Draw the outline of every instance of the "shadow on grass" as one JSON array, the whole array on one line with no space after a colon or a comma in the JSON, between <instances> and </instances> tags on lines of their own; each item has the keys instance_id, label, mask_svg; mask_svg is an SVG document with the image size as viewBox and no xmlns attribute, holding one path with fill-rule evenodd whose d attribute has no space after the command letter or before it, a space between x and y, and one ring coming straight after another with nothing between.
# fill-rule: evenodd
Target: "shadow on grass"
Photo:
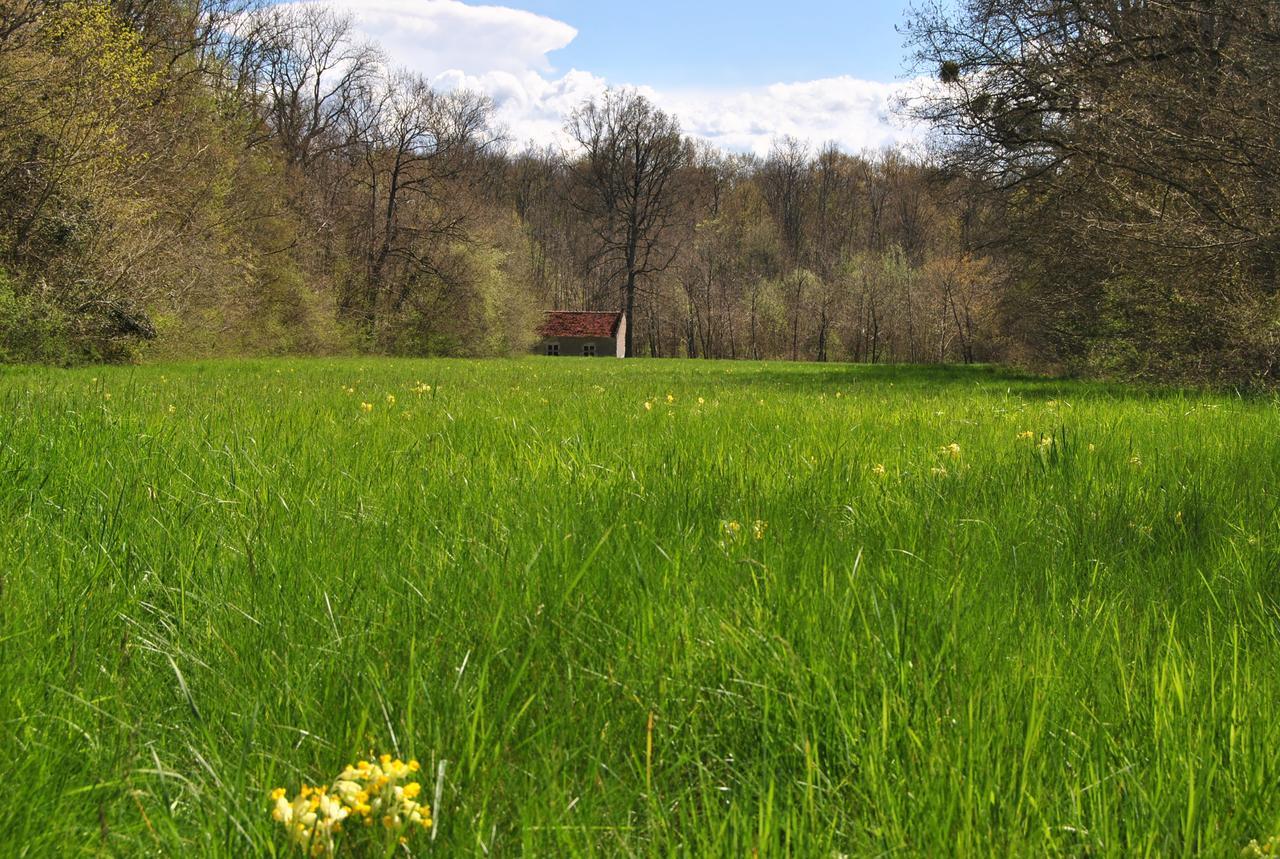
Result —
<instances>
[{"instance_id":1,"label":"shadow on grass","mask_svg":"<svg viewBox=\"0 0 1280 859\"><path fill-rule=\"evenodd\" d=\"M730 365L734 371L725 375L724 382L748 385L763 385L816 393L844 388L849 389L866 386L892 386L899 390L937 393L945 389L954 389L957 393L979 388L1037 398L1176 400L1191 397L1211 396L1211 392L1171 387L1145 387L1117 382L1093 381L1037 375L995 365L820 364L791 364L778 362L742 363Z\"/></svg>"}]
</instances>

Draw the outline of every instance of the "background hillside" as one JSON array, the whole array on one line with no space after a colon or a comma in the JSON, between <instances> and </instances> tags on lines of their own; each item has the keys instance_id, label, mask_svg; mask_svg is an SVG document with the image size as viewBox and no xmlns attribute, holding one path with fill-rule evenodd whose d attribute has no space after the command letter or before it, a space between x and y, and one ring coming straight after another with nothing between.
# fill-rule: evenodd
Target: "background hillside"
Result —
<instances>
[{"instance_id":1,"label":"background hillside","mask_svg":"<svg viewBox=\"0 0 1280 859\"><path fill-rule=\"evenodd\" d=\"M1271 383L1280 351L1274 190L1280 180L1277 4L1113 4L983 0L916 14L905 27L916 70L937 80L902 101L901 111L935 129L928 148L856 154L781 137L766 157L729 153L685 136L678 121L635 91L617 90L583 102L566 120L564 148L527 149L504 137L486 97L397 70L340 15L319 5L257 6L244 0L76 2L8 0L0 8L0 360L64 363L221 355L368 353L469 356L519 352L528 344L539 309L633 309L634 355L882 362L1002 361L1055 370L1258 385Z\"/></svg>"}]
</instances>

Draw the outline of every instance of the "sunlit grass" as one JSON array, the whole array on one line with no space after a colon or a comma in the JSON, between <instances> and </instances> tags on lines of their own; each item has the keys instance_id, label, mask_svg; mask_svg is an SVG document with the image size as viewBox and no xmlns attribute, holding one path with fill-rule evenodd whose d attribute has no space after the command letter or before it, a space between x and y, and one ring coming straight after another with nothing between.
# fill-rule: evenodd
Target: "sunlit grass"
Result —
<instances>
[{"instance_id":1,"label":"sunlit grass","mask_svg":"<svg viewBox=\"0 0 1280 859\"><path fill-rule=\"evenodd\" d=\"M19 855L283 855L288 845L270 816L272 787L318 782L376 750L419 760L432 788L444 764L431 838L414 843L415 853L525 855L1231 855L1280 831L1280 415L1275 402L1050 382L976 370L534 359L519 362L283 361L101 369L0 371L0 778L0 844Z\"/></svg>"}]
</instances>

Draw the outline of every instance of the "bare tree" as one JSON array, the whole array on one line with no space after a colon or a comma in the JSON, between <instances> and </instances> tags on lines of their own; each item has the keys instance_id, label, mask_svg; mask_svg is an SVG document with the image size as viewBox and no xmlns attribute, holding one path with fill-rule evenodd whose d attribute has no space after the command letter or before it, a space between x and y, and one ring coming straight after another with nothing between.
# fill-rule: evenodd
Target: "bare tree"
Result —
<instances>
[{"instance_id":1,"label":"bare tree","mask_svg":"<svg viewBox=\"0 0 1280 859\"><path fill-rule=\"evenodd\" d=\"M625 352L628 357L634 355L634 315L637 289L642 281L670 267L676 251L665 243L681 214L675 179L690 157L676 118L657 109L649 100L632 90L609 90L601 100L590 99L571 115L566 128L585 153L579 167L577 206L591 220L597 245L596 261L607 267L611 281L621 280L622 303L628 319Z\"/></svg>"},{"instance_id":2,"label":"bare tree","mask_svg":"<svg viewBox=\"0 0 1280 859\"><path fill-rule=\"evenodd\" d=\"M360 108L349 113L349 135L358 139L366 213L360 228L364 273L362 281L346 291L342 309L375 337L379 318L396 313L412 296L412 287L424 277L448 281L450 272L441 262L441 243L466 240L470 212L459 194L448 194L451 185L473 167L476 159L495 140L487 131L492 107L488 99L465 91L437 93L420 76L394 75L365 92ZM388 277L393 264L399 276Z\"/></svg>"},{"instance_id":3,"label":"bare tree","mask_svg":"<svg viewBox=\"0 0 1280 859\"><path fill-rule=\"evenodd\" d=\"M382 57L374 47L355 41L351 16L340 15L322 6L305 5L264 11L274 24L275 44L270 46L265 67L268 118L290 164L308 169L317 159L344 146L347 141L342 133L358 98L373 83Z\"/></svg>"}]
</instances>

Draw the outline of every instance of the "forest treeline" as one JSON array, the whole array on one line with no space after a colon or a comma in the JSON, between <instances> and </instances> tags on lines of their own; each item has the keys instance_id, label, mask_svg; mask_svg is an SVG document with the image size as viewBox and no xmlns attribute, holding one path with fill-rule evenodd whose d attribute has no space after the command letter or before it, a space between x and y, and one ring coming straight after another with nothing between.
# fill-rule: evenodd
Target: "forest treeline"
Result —
<instances>
[{"instance_id":1,"label":"forest treeline","mask_svg":"<svg viewBox=\"0 0 1280 859\"><path fill-rule=\"evenodd\" d=\"M317 4L260 5L250 0L0 0L0 360L56 362L229 354L503 355L528 348L542 308L630 310L629 351L634 355L860 361L1007 361L1061 370L1266 383L1280 357L1276 288L1277 15L1275 2L1134 4L1084 0L970 0L916 13L907 29L918 66L938 79L904 102L903 110L937 129L931 148L855 154L781 138L765 158L729 153L683 136L678 121L632 90L616 90L584 103L566 120L564 148L521 149L501 132L489 99L393 69L345 18Z\"/></svg>"}]
</instances>

